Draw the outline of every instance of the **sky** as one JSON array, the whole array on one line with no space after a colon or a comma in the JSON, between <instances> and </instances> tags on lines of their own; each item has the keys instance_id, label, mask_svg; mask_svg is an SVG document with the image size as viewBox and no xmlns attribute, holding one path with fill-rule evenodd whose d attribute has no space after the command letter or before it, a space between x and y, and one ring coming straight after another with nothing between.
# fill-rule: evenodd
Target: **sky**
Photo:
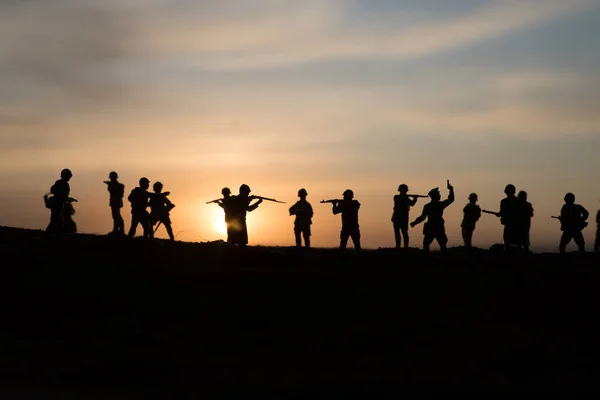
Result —
<instances>
[{"instance_id":1,"label":"sky","mask_svg":"<svg viewBox=\"0 0 600 400\"><path fill-rule=\"evenodd\" d=\"M219 197L223 186L235 192L245 182L255 194L287 201L288 205L265 202L248 217L250 245L293 245L293 220L287 210L297 199L297 190L305 187L314 209L312 245L319 247L337 247L341 221L321 199L338 198L349 187L362 206L359 215L364 248L393 247L391 213L398 185L405 182L412 193L423 194L437 186L446 197L446 178L455 186L456 201L444 212L450 247L461 245L460 222L469 193L476 192L483 209L498 210L506 183L526 191L534 208L531 236L533 251L556 251L561 232L555 219L568 191L592 214L585 236L590 250L594 239L596 213L600 207L600 111L600 45L600 0L229 0L225 1L177 0L53 0L0 0L0 185L0 225L45 229L50 217L42 198L64 168L72 169L71 194L77 199L75 219L81 232L105 234L113 228L105 181L110 171L117 171L128 193L142 176L163 183L176 207L171 214L178 241L210 241L224 239L222 209L205 202ZM502 227L496 218L485 214L476 226L474 246L487 247L502 240ZM411 246L422 246L422 226L411 230ZM422 198L411 211L411 220L419 215L425 203ZM123 211L128 230L131 212L127 203Z\"/></svg>"}]
</instances>

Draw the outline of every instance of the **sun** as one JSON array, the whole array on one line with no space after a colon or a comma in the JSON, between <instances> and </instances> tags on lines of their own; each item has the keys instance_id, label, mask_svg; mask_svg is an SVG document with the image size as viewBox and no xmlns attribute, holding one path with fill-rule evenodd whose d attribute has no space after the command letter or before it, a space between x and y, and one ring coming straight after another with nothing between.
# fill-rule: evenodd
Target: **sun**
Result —
<instances>
[{"instance_id":1,"label":"sun","mask_svg":"<svg viewBox=\"0 0 600 400\"><path fill-rule=\"evenodd\" d=\"M219 214L214 217L213 221L213 230L218 233L222 235L226 235L227 233L227 229L226 224L224 220L223 214Z\"/></svg>"}]
</instances>

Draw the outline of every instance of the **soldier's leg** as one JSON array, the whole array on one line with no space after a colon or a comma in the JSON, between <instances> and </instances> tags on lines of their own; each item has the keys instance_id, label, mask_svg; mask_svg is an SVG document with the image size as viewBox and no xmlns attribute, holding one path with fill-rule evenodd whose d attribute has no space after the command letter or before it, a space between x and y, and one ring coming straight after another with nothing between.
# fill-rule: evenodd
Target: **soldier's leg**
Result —
<instances>
[{"instance_id":1,"label":"soldier's leg","mask_svg":"<svg viewBox=\"0 0 600 400\"><path fill-rule=\"evenodd\" d=\"M347 245L348 240L350 235L348 231L343 229L342 230L340 234L340 250L345 250Z\"/></svg>"},{"instance_id":2,"label":"soldier's leg","mask_svg":"<svg viewBox=\"0 0 600 400\"><path fill-rule=\"evenodd\" d=\"M582 231L578 231L573 234L573 238L578 247L579 251L581 252L585 252L585 240L583 236Z\"/></svg>"},{"instance_id":3,"label":"soldier's leg","mask_svg":"<svg viewBox=\"0 0 600 400\"><path fill-rule=\"evenodd\" d=\"M301 247L302 244L301 239L301 229L297 226L295 224L294 229L294 231L296 247Z\"/></svg>"},{"instance_id":4,"label":"soldier's leg","mask_svg":"<svg viewBox=\"0 0 600 400\"><path fill-rule=\"evenodd\" d=\"M360 231L358 228L352 232L351 235L353 241L354 247L356 251L360 251L361 249L361 244L360 240L361 238Z\"/></svg>"},{"instance_id":5,"label":"soldier's leg","mask_svg":"<svg viewBox=\"0 0 600 400\"><path fill-rule=\"evenodd\" d=\"M153 229L149 213L146 212L143 217L142 223L144 231L144 237L147 239L153 239L154 237L153 233Z\"/></svg>"},{"instance_id":6,"label":"soldier's leg","mask_svg":"<svg viewBox=\"0 0 600 400\"><path fill-rule=\"evenodd\" d=\"M563 234L562 234L559 246L559 252L562 254L564 254L566 250L566 247L571 240L573 235L568 232L563 232Z\"/></svg>"},{"instance_id":7,"label":"soldier's leg","mask_svg":"<svg viewBox=\"0 0 600 400\"><path fill-rule=\"evenodd\" d=\"M129 238L133 238L135 235L138 224L140 223L139 218L137 214L132 213L132 217L130 229L128 233Z\"/></svg>"},{"instance_id":8,"label":"soldier's leg","mask_svg":"<svg viewBox=\"0 0 600 400\"><path fill-rule=\"evenodd\" d=\"M396 223L393 223L394 236L395 240L395 248L400 248L401 243L400 228Z\"/></svg>"},{"instance_id":9,"label":"soldier's leg","mask_svg":"<svg viewBox=\"0 0 600 400\"><path fill-rule=\"evenodd\" d=\"M113 220L113 229L112 233L116 233L118 231L119 227L120 209L115 207L111 207L111 213Z\"/></svg>"},{"instance_id":10,"label":"soldier's leg","mask_svg":"<svg viewBox=\"0 0 600 400\"><path fill-rule=\"evenodd\" d=\"M408 248L409 246L409 238L408 227L402 227L401 230L403 238L403 242L404 248Z\"/></svg>"},{"instance_id":11,"label":"soldier's leg","mask_svg":"<svg viewBox=\"0 0 600 400\"><path fill-rule=\"evenodd\" d=\"M310 225L303 230L303 234L305 246L306 248L310 248L310 238L311 234Z\"/></svg>"},{"instance_id":12,"label":"soldier's leg","mask_svg":"<svg viewBox=\"0 0 600 400\"><path fill-rule=\"evenodd\" d=\"M426 233L425 235L424 233L423 246L423 251L425 252L429 252L430 250L430 246L433 241L435 238L435 236L430 234L431 233Z\"/></svg>"},{"instance_id":13,"label":"soldier's leg","mask_svg":"<svg viewBox=\"0 0 600 400\"><path fill-rule=\"evenodd\" d=\"M170 220L163 222L163 224L165 227L167 231L169 237L171 241L173 241L175 240L172 228L172 225Z\"/></svg>"},{"instance_id":14,"label":"soldier's leg","mask_svg":"<svg viewBox=\"0 0 600 400\"><path fill-rule=\"evenodd\" d=\"M443 252L447 251L446 250L446 247L448 240L447 236L445 232L446 231L441 231L436 235L436 239L440 247L440 251Z\"/></svg>"}]
</instances>

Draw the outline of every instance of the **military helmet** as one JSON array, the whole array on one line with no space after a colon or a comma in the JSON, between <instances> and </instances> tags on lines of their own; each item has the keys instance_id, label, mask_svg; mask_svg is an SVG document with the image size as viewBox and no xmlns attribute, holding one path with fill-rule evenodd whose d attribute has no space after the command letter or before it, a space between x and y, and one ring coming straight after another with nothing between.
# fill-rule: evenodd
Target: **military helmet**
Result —
<instances>
[{"instance_id":1,"label":"military helmet","mask_svg":"<svg viewBox=\"0 0 600 400\"><path fill-rule=\"evenodd\" d=\"M221 194L226 195L231 194L231 190L228 188L226 187L222 189Z\"/></svg>"},{"instance_id":2,"label":"military helmet","mask_svg":"<svg viewBox=\"0 0 600 400\"><path fill-rule=\"evenodd\" d=\"M505 188L504 193L507 194L512 194L514 195L516 193L516 189L514 185L510 184L508 184Z\"/></svg>"},{"instance_id":3,"label":"military helmet","mask_svg":"<svg viewBox=\"0 0 600 400\"><path fill-rule=\"evenodd\" d=\"M72 177L73 176L71 171L69 170L71 169L63 169L60 174L61 178L65 178L67 179Z\"/></svg>"},{"instance_id":4,"label":"military helmet","mask_svg":"<svg viewBox=\"0 0 600 400\"><path fill-rule=\"evenodd\" d=\"M113 171L109 173L109 179L118 179L118 175L117 172Z\"/></svg>"},{"instance_id":5,"label":"military helmet","mask_svg":"<svg viewBox=\"0 0 600 400\"><path fill-rule=\"evenodd\" d=\"M398 191L401 192L407 192L408 190L408 186L405 184L401 184L400 186L399 184Z\"/></svg>"},{"instance_id":6,"label":"military helmet","mask_svg":"<svg viewBox=\"0 0 600 400\"><path fill-rule=\"evenodd\" d=\"M523 200L527 200L527 192L523 191L519 191L517 198L518 196L518 198Z\"/></svg>"},{"instance_id":7,"label":"military helmet","mask_svg":"<svg viewBox=\"0 0 600 400\"><path fill-rule=\"evenodd\" d=\"M436 196L439 196L440 195L439 190L439 188L437 187L433 189L432 189L428 192L428 196L430 197L438 195Z\"/></svg>"},{"instance_id":8,"label":"military helmet","mask_svg":"<svg viewBox=\"0 0 600 400\"><path fill-rule=\"evenodd\" d=\"M478 199L478 195L475 193L471 193L468 198L469 200L473 200L473 198L476 202Z\"/></svg>"},{"instance_id":9,"label":"military helmet","mask_svg":"<svg viewBox=\"0 0 600 400\"><path fill-rule=\"evenodd\" d=\"M160 182L156 182L155 184L154 182L153 188L155 192L162 190L163 186L164 185Z\"/></svg>"},{"instance_id":10,"label":"military helmet","mask_svg":"<svg viewBox=\"0 0 600 400\"><path fill-rule=\"evenodd\" d=\"M353 198L354 196L354 194L352 190L348 189L343 192L343 196L346 197Z\"/></svg>"},{"instance_id":11,"label":"military helmet","mask_svg":"<svg viewBox=\"0 0 600 400\"><path fill-rule=\"evenodd\" d=\"M139 182L140 186L144 184L144 183L148 184L151 182L145 177L141 177L143 178L140 178Z\"/></svg>"},{"instance_id":12,"label":"military helmet","mask_svg":"<svg viewBox=\"0 0 600 400\"><path fill-rule=\"evenodd\" d=\"M569 193L566 194L564 198L564 201L568 203L574 203L575 201L575 196L574 194L569 192Z\"/></svg>"},{"instance_id":13,"label":"military helmet","mask_svg":"<svg viewBox=\"0 0 600 400\"><path fill-rule=\"evenodd\" d=\"M246 184L242 184L239 189L240 194L241 193L245 193L247 194L251 192L251 191L250 187Z\"/></svg>"},{"instance_id":14,"label":"military helmet","mask_svg":"<svg viewBox=\"0 0 600 400\"><path fill-rule=\"evenodd\" d=\"M298 196L300 197L307 196L307 192L306 189L302 188L298 191Z\"/></svg>"}]
</instances>

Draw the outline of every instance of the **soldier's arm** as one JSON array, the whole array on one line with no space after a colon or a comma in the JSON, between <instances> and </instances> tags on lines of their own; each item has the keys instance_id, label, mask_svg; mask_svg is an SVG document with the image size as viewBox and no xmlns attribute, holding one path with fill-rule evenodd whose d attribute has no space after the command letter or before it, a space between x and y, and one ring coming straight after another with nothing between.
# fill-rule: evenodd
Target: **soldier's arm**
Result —
<instances>
[{"instance_id":1,"label":"soldier's arm","mask_svg":"<svg viewBox=\"0 0 600 400\"><path fill-rule=\"evenodd\" d=\"M580 210L582 214L583 219L584 221L588 219L589 215L589 212L582 206L580 206Z\"/></svg>"},{"instance_id":2,"label":"soldier's arm","mask_svg":"<svg viewBox=\"0 0 600 400\"><path fill-rule=\"evenodd\" d=\"M333 203L332 207L332 211L334 215L336 215L342 212L342 206L337 203Z\"/></svg>"},{"instance_id":3,"label":"soldier's arm","mask_svg":"<svg viewBox=\"0 0 600 400\"><path fill-rule=\"evenodd\" d=\"M314 213L311 205L309 204L307 204L308 212L308 218L313 218Z\"/></svg>"},{"instance_id":4,"label":"soldier's arm","mask_svg":"<svg viewBox=\"0 0 600 400\"><path fill-rule=\"evenodd\" d=\"M450 191L447 200L445 201L445 205L448 206L454 202L455 198L454 191L454 189L451 185L450 187Z\"/></svg>"},{"instance_id":5,"label":"soldier's arm","mask_svg":"<svg viewBox=\"0 0 600 400\"><path fill-rule=\"evenodd\" d=\"M416 219L411 224L412 228L413 227L421 223L426 219L427 215L427 207L426 204L423 208L422 214Z\"/></svg>"},{"instance_id":6,"label":"soldier's arm","mask_svg":"<svg viewBox=\"0 0 600 400\"><path fill-rule=\"evenodd\" d=\"M596 217L596 221L599 225L600 223L600 210L599 210Z\"/></svg>"},{"instance_id":7,"label":"soldier's arm","mask_svg":"<svg viewBox=\"0 0 600 400\"><path fill-rule=\"evenodd\" d=\"M260 199L255 203L253 204L248 206L247 209L248 212L251 212L257 209L260 204L264 200Z\"/></svg>"},{"instance_id":8,"label":"soldier's arm","mask_svg":"<svg viewBox=\"0 0 600 400\"><path fill-rule=\"evenodd\" d=\"M418 199L417 197L413 197L413 198L411 201L410 198L408 199L409 203L411 206L415 206L415 203L416 205Z\"/></svg>"}]
</instances>

